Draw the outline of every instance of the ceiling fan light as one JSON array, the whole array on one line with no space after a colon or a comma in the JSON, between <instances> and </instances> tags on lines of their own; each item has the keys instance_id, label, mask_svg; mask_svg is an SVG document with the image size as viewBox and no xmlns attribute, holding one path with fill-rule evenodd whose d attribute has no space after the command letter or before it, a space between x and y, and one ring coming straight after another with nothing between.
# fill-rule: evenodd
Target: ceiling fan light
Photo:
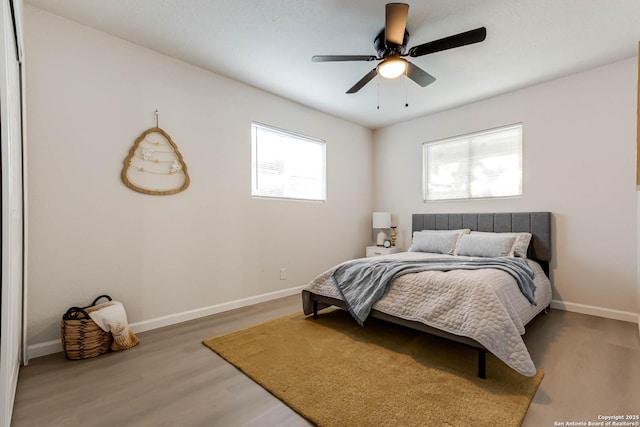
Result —
<instances>
[{"instance_id":1,"label":"ceiling fan light","mask_svg":"<svg viewBox=\"0 0 640 427\"><path fill-rule=\"evenodd\" d=\"M407 66L407 61L401 58L395 57L393 58L389 58L380 63L378 67L378 73L383 77L388 79L392 79L396 78L405 73Z\"/></svg>"}]
</instances>

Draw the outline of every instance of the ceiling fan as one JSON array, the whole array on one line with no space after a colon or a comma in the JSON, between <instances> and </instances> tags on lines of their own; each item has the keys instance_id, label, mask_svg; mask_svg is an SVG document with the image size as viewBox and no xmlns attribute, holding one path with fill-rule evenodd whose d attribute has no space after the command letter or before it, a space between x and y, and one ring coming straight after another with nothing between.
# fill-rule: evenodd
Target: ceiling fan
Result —
<instances>
[{"instance_id":1,"label":"ceiling fan","mask_svg":"<svg viewBox=\"0 0 640 427\"><path fill-rule=\"evenodd\" d=\"M406 48L409 38L409 34L406 27L409 5L402 3L388 3L385 9L385 26L375 38L373 44L379 56L369 55L317 55L312 57L312 62L359 61L382 61L345 93L349 94L356 93L361 89L378 74L386 78L392 79L404 74L423 88L435 81L435 77L403 58L407 56L417 57L483 41L486 37L486 28L482 27L426 43L412 47L405 53Z\"/></svg>"}]
</instances>

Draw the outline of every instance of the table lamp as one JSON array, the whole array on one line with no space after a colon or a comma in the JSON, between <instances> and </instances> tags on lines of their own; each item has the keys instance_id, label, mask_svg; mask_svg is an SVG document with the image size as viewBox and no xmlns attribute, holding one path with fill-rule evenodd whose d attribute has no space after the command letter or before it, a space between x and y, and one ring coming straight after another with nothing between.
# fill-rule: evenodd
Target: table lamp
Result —
<instances>
[{"instance_id":1,"label":"table lamp","mask_svg":"<svg viewBox=\"0 0 640 427\"><path fill-rule=\"evenodd\" d=\"M379 229L379 232L377 234L376 244L383 247L384 241L387 237L385 230L391 228L391 213L387 212L373 212L372 229Z\"/></svg>"}]
</instances>

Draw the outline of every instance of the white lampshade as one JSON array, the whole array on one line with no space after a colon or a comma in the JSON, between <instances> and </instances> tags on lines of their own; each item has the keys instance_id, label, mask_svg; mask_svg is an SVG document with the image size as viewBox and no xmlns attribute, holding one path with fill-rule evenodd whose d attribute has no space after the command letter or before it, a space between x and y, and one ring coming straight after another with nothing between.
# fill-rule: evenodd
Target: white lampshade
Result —
<instances>
[{"instance_id":1,"label":"white lampshade","mask_svg":"<svg viewBox=\"0 0 640 427\"><path fill-rule=\"evenodd\" d=\"M391 213L387 212L373 212L373 217L372 228L378 229L385 228L391 228Z\"/></svg>"}]
</instances>

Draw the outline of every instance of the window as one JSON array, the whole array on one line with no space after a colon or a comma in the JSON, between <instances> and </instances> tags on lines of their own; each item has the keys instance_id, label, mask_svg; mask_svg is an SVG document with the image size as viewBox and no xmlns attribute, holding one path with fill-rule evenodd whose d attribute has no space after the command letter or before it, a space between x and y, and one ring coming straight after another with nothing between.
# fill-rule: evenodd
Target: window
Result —
<instances>
[{"instance_id":1,"label":"window","mask_svg":"<svg viewBox=\"0 0 640 427\"><path fill-rule=\"evenodd\" d=\"M429 142L423 144L423 192L425 201L519 196L522 195L522 123L467 135Z\"/></svg>"},{"instance_id":2,"label":"window","mask_svg":"<svg viewBox=\"0 0 640 427\"><path fill-rule=\"evenodd\" d=\"M326 201L326 145L325 141L304 136L252 122L252 196L256 197L321 201Z\"/></svg>"}]
</instances>

